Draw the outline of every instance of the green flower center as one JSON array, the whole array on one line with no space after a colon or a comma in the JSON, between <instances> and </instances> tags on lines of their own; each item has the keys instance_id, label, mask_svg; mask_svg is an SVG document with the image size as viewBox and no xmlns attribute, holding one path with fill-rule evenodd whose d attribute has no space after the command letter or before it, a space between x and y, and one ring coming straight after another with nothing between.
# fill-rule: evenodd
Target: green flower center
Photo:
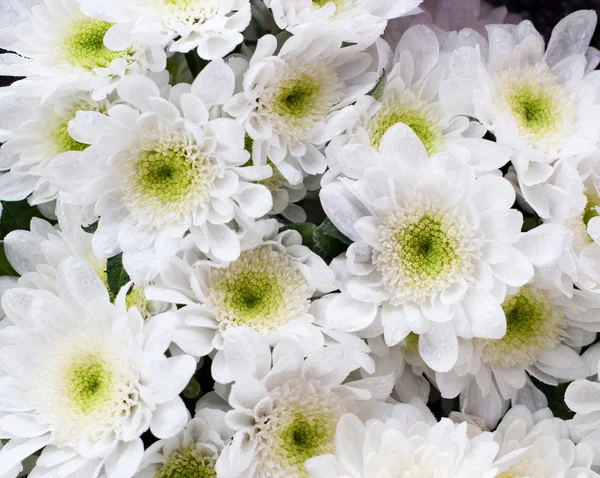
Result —
<instances>
[{"instance_id":1,"label":"green flower center","mask_svg":"<svg viewBox=\"0 0 600 478\"><path fill-rule=\"evenodd\" d=\"M65 375L65 387L64 394L75 408L86 415L96 410L98 406L110 399L113 391L114 374L109 365L104 358L98 355L90 354L85 354L75 358L70 364Z\"/></svg>"},{"instance_id":2,"label":"green flower center","mask_svg":"<svg viewBox=\"0 0 600 478\"><path fill-rule=\"evenodd\" d=\"M530 142L532 147L541 148L552 148L572 131L575 120L575 111L573 103L562 86L558 83L552 74L531 67L527 68L506 70L497 75L496 80L498 87L499 107L508 111L514 118L522 135Z\"/></svg>"},{"instance_id":3,"label":"green flower center","mask_svg":"<svg viewBox=\"0 0 600 478\"><path fill-rule=\"evenodd\" d=\"M319 417L305 417L299 414L294 417L292 422L288 427L284 429L280 436L280 446L287 456L290 464L294 466L302 466L306 460L313 457L327 452L335 436L335 427L331 426L330 420Z\"/></svg>"},{"instance_id":4,"label":"green flower center","mask_svg":"<svg viewBox=\"0 0 600 478\"><path fill-rule=\"evenodd\" d=\"M507 471L495 476L497 477L495 478L521 478L521 475L514 473L510 471Z\"/></svg>"},{"instance_id":5,"label":"green flower center","mask_svg":"<svg viewBox=\"0 0 600 478\"><path fill-rule=\"evenodd\" d=\"M165 138L150 143L142 149L128 167L130 172L127 202L130 211L134 212L140 222L156 225L157 220L166 223L180 224L188 220L192 213L201 206L209 202L217 169L212 158L202 153L192 136L185 132L177 132L167 133Z\"/></svg>"},{"instance_id":6,"label":"green flower center","mask_svg":"<svg viewBox=\"0 0 600 478\"><path fill-rule=\"evenodd\" d=\"M473 270L471 259L471 249L468 238L461 224L450 215L429 212L416 216L403 214L392 218L391 223L380 228L382 251L377 264L388 290L395 293L400 303L406 300L421 302L426 298L442 290Z\"/></svg>"},{"instance_id":7,"label":"green flower center","mask_svg":"<svg viewBox=\"0 0 600 478\"><path fill-rule=\"evenodd\" d=\"M254 183L263 185L271 191L276 191L288 185L287 181L284 177L279 171L277 167L267 158L267 163L272 169L273 173L269 178L257 181ZM244 146L246 151L248 151L252 156L253 140L250 136L246 134ZM251 157L243 166L253 166L253 161Z\"/></svg>"},{"instance_id":8,"label":"green flower center","mask_svg":"<svg viewBox=\"0 0 600 478\"><path fill-rule=\"evenodd\" d=\"M590 220L599 215L597 208L600 207L600 196L596 195L590 195L586 194L587 199L587 203L583 213L582 220L585 226L587 227Z\"/></svg>"},{"instance_id":9,"label":"green flower center","mask_svg":"<svg viewBox=\"0 0 600 478\"><path fill-rule=\"evenodd\" d=\"M213 269L210 290L210 299L217 312L217 317L224 328L231 326L249 326L262 333L268 333L278 329L307 310L311 298L314 292L291 257L275 250L269 246L264 246L242 253L238 259L225 269Z\"/></svg>"},{"instance_id":10,"label":"green flower center","mask_svg":"<svg viewBox=\"0 0 600 478\"><path fill-rule=\"evenodd\" d=\"M437 116L428 103L419 100L409 105L403 105L397 102L384 105L382 107L369 122L367 127L373 147L379 149L382 138L389 129L396 124L400 123L407 124L419 138L430 156L440 151L441 147L443 134L438 124L439 120Z\"/></svg>"},{"instance_id":11,"label":"green flower center","mask_svg":"<svg viewBox=\"0 0 600 478\"><path fill-rule=\"evenodd\" d=\"M73 21L70 26L70 30L62 46L63 55L67 62L74 66L78 66L90 70L97 68L107 68L113 60L129 56L129 51L113 51L107 48L104 44L104 38L108 30L112 27L111 23L87 17Z\"/></svg>"},{"instance_id":12,"label":"green flower center","mask_svg":"<svg viewBox=\"0 0 600 478\"><path fill-rule=\"evenodd\" d=\"M522 287L517 294L507 298L502 305L507 320L507 331L503 339L484 341L483 357L486 362L498 363L507 367L518 365L528 366L533 364L544 351L556 347L560 342L564 331L563 314L550 301L547 295L543 290L531 287Z\"/></svg>"},{"instance_id":13,"label":"green flower center","mask_svg":"<svg viewBox=\"0 0 600 478\"><path fill-rule=\"evenodd\" d=\"M274 105L274 111L281 116L285 117L302 119L310 115L318 106L320 96L319 91L321 86L318 81L306 75L302 75L299 77L282 83L279 94L275 100Z\"/></svg>"},{"instance_id":14,"label":"green flower center","mask_svg":"<svg viewBox=\"0 0 600 478\"><path fill-rule=\"evenodd\" d=\"M71 137L68 131L68 127L70 120L74 118L74 114L71 118L62 118L57 125L51 132L51 138L56 147L58 154L71 151L83 151L90 146L89 145L78 142Z\"/></svg>"},{"instance_id":15,"label":"green flower center","mask_svg":"<svg viewBox=\"0 0 600 478\"><path fill-rule=\"evenodd\" d=\"M173 452L166 463L161 467L154 478L216 478L216 472L214 466L214 462L211 458L200 455L195 448L188 448L188 449Z\"/></svg>"}]
</instances>

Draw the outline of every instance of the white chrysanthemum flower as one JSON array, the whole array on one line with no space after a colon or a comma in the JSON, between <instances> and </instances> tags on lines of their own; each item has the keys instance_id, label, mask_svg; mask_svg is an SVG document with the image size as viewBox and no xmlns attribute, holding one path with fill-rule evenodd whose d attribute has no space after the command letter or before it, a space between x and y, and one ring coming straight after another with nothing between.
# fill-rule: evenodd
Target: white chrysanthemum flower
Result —
<instances>
[{"instance_id":1,"label":"white chrysanthemum flower","mask_svg":"<svg viewBox=\"0 0 600 478\"><path fill-rule=\"evenodd\" d=\"M383 37L394 49L407 29L415 25L424 24L441 35L446 32L452 32L467 29L473 30L481 35L486 36L485 26L492 24L514 24L523 20L519 14L509 13L505 6L495 7L484 0L424 0L420 7L424 11L417 15L394 19L389 22Z\"/></svg>"},{"instance_id":2,"label":"white chrysanthemum flower","mask_svg":"<svg viewBox=\"0 0 600 478\"><path fill-rule=\"evenodd\" d=\"M160 440L152 445L145 451L139 471L135 474L135 478L216 478L215 464L223 449L232 437L233 431L225 424L225 412L218 409L202 408L197 411L195 416L178 435L164 440Z\"/></svg>"},{"instance_id":3,"label":"white chrysanthemum flower","mask_svg":"<svg viewBox=\"0 0 600 478\"><path fill-rule=\"evenodd\" d=\"M598 478L600 475L591 470L591 465L594 458L594 451L590 446L581 443L576 446L570 438L567 423L561 419L553 417L551 410L546 408L533 414L523 406L518 406L511 409L505 416L494 433L494 438L500 447L496 460L496 465L499 471L497 478L561 478L565 477L582 478Z\"/></svg>"},{"instance_id":4,"label":"white chrysanthemum flower","mask_svg":"<svg viewBox=\"0 0 600 478\"><path fill-rule=\"evenodd\" d=\"M111 298L116 303L123 303L127 308L135 306L145 319L153 315L166 311L169 304L148 300L145 294L146 284L125 284L119 292L112 292L108 280L107 259L95 256L92 246L92 234L87 233L81 229L77 212L64 204L58 203L57 212L60 231L42 219L32 218L29 231L21 230L11 231L4 239L4 249L8 262L21 276L18 286L46 290L55 294L60 294L57 278L58 267L61 262L69 257L75 257L92 268L105 285Z\"/></svg>"},{"instance_id":5,"label":"white chrysanthemum flower","mask_svg":"<svg viewBox=\"0 0 600 478\"><path fill-rule=\"evenodd\" d=\"M161 72L166 66L166 57L163 49L159 47L146 48L132 44L123 44L116 50L109 49L105 44L105 37L113 24L84 15L77 0L42 0L34 5L24 0L15 0L6 6L7 13L0 20L3 29L2 48L15 52L1 55L0 75L28 77L15 83L16 90L25 95L46 98L62 87L91 92L94 100L100 100L113 90L120 79L131 73Z\"/></svg>"},{"instance_id":6,"label":"white chrysanthemum flower","mask_svg":"<svg viewBox=\"0 0 600 478\"><path fill-rule=\"evenodd\" d=\"M5 115L13 119L13 123L9 125L10 129L0 136L5 143L0 150L0 169L9 171L0 178L0 200L16 201L28 198L29 203L35 205L48 202L57 198L58 192L47 172L48 165L54 158L66 152L81 152L89 146L78 142L70 136L68 129L70 121L74 119L78 111L95 111L104 114L112 104L109 100L93 101L89 94L79 92L56 95L49 101L42 103L37 99L21 97L13 92L11 88L6 88L0 99L0 115Z\"/></svg>"},{"instance_id":7,"label":"white chrysanthemum flower","mask_svg":"<svg viewBox=\"0 0 600 478\"><path fill-rule=\"evenodd\" d=\"M479 123L464 116L459 116L439 100L439 90L446 73L444 58L447 54L433 31L421 24L412 28L404 34L396 49L391 71L385 78L385 85L378 100L368 95L358 99L356 107L357 119L345 135L334 139L326 151L330 165L329 177L347 170L352 177L361 176L361 170L368 166L362 158L357 164L351 163L347 155L362 156L360 144L378 149L384 134L395 124L403 123L409 126L421 140L430 158L441 152L446 152L469 164L477 171L490 171L501 167L510 160L511 148L483 139L486 129ZM346 148L339 145L350 143Z\"/></svg>"},{"instance_id":8,"label":"white chrysanthemum flower","mask_svg":"<svg viewBox=\"0 0 600 478\"><path fill-rule=\"evenodd\" d=\"M600 135L600 127L596 119L600 113L600 107L597 89L590 74L586 73L588 62L585 56L596 22L596 14L592 11L578 11L561 20L555 28L547 48L541 36L529 21L524 21L517 26L503 25L488 26L489 46L489 57L484 59L476 48L459 48L450 56L450 78L444 81L440 93L441 100L448 105L476 118L495 135L497 142L513 147L516 152L512 159L523 195L531 207L543 218L549 217L549 201L557 199L542 187L553 172L553 163L560 158L589 152L595 149Z\"/></svg>"},{"instance_id":9,"label":"white chrysanthemum flower","mask_svg":"<svg viewBox=\"0 0 600 478\"><path fill-rule=\"evenodd\" d=\"M446 418L437 423L429 411L410 405L403 404L395 406L390 418L384 421L370 420L363 424L359 417L349 414L342 416L336 431L335 453L310 459L306 464L310 478L466 478L492 478L496 476L497 470L492 463L498 448L491 433L486 432L473 436L469 436L467 423L457 424Z\"/></svg>"},{"instance_id":10,"label":"white chrysanthemum flower","mask_svg":"<svg viewBox=\"0 0 600 478\"><path fill-rule=\"evenodd\" d=\"M0 467L6 470L38 450L44 448L31 476L96 476L103 467L108 477L131 478L138 468L144 451L140 434L149 429L159 438L167 438L179 432L189 420L189 414L178 394L183 390L196 369L196 360L186 355L170 358L164 355L174 331L174 317L168 313L157 316L145 324L136 308L125 310L111 304L105 287L93 269L74 258L68 258L58 267L59 296L40 290L17 288L4 292L2 304L13 329L14 344L2 347L2 379L0 387L0 431L12 439L0 452Z\"/></svg>"},{"instance_id":11,"label":"white chrysanthemum flower","mask_svg":"<svg viewBox=\"0 0 600 478\"><path fill-rule=\"evenodd\" d=\"M351 123L355 111L351 105L359 96L365 94L373 88L378 76L376 72L368 71L373 60L372 56L355 46L342 46L342 39L334 33L321 30L308 29L286 40L276 56L277 42L275 36L267 35L261 38L247 70L243 73L242 90L224 105L225 111L244 123L247 132L253 141L253 159L255 165L265 165L269 159L292 185L301 183L305 174L323 174L327 165L321 149L324 144L345 130ZM237 66L236 71L240 72L245 70Z\"/></svg>"},{"instance_id":12,"label":"white chrysanthemum flower","mask_svg":"<svg viewBox=\"0 0 600 478\"><path fill-rule=\"evenodd\" d=\"M108 110L107 115L91 112L80 112L70 126L70 135L91 146L79 156L64 154L52 163L53 174L61 189L72 194L74 203L95 206L95 212L101 218L93 239L94 252L100 257L110 257L122 250L125 268L133 280L143 282L150 280L157 274L164 259L175 252L184 235L189 231L200 249L224 260L235 260L240 252L239 237L254 221L270 211L272 206L272 196L265 186L250 182L268 177L272 172L270 167L244 166L250 156L244 149L244 130L235 120L224 118L210 119L209 109L230 97L234 87L234 77L231 69L220 60L216 60L205 68L192 85L181 84L171 90L170 101L160 97L158 88L150 79L134 75L123 80L118 88L119 95L134 106L118 105Z\"/></svg>"},{"instance_id":13,"label":"white chrysanthemum flower","mask_svg":"<svg viewBox=\"0 0 600 478\"><path fill-rule=\"evenodd\" d=\"M321 192L321 200L326 213L340 231L354 241L346 253L331 264L339 276L342 293L334 297L327 308L328 327L358 332L368 327L363 336L371 337L382 331L388 346L397 345L412 331L420 335L418 349L425 362L435 371L449 371L456 362L459 349L457 337L501 338L506 333L506 321L501 306L507 286L524 286L534 275L533 265L552 263L560 253L551 227L540 232L544 239L537 245L532 258L527 258L520 250L528 250L530 243L521 233L522 213L511 209L516 195L510 183L499 176L491 174L475 178L473 170L450 157L438 155L434 161L430 160L422 143L407 125L397 124L384 135L378 152L368 148L361 160L372 165L364 171L363 178L355 181L342 178L325 186Z\"/></svg>"},{"instance_id":14,"label":"white chrysanthemum flower","mask_svg":"<svg viewBox=\"0 0 600 478\"><path fill-rule=\"evenodd\" d=\"M287 30L295 34L303 27L317 25L324 30L336 32L347 42L370 45L383 34L388 20L421 12L417 7L423 0L265 0L265 4L272 10L275 22L279 28Z\"/></svg>"},{"instance_id":15,"label":"white chrysanthemum flower","mask_svg":"<svg viewBox=\"0 0 600 478\"><path fill-rule=\"evenodd\" d=\"M200 57L209 60L221 58L228 54L244 39L242 33L251 21L250 0L136 0L128 2L97 0L80 0L82 10L85 14L114 24L107 33L106 44L109 48L120 50L131 42L138 44L164 47L167 44L170 52L188 52L195 49Z\"/></svg>"},{"instance_id":16,"label":"white chrysanthemum flower","mask_svg":"<svg viewBox=\"0 0 600 478\"><path fill-rule=\"evenodd\" d=\"M338 421L345 413L358 413L362 402L370 411L377 408L377 400L387 400L393 383L391 376L344 383L349 373L365 364L372 365L367 356L340 346L324 348L303 359L304 355L293 342L282 342L275 347L272 355L267 343L254 330L241 328L226 338L230 343L225 347L229 371L235 380L227 400L233 408L226 416L226 423L236 431L232 441L224 450L216 466L218 475L245 478L300 478L308 475L303 465L308 458L335 451L335 432Z\"/></svg>"},{"instance_id":17,"label":"white chrysanthemum flower","mask_svg":"<svg viewBox=\"0 0 600 478\"><path fill-rule=\"evenodd\" d=\"M173 303L187 305L176 312L178 319L177 331L173 343L187 353L200 357L208 354L215 348L220 351L224 345L224 338L229 330L244 326L252 328L264 336L271 345L285 339L295 340L306 353L322 347L324 340L322 333L310 308L312 298L337 289L334 273L323 260L303 244L299 232L289 230L278 234L279 224L273 220L266 223L263 237L243 244L240 257L234 261L227 263L207 259L193 250L185 250L181 257L172 257L167 261L160 274L160 284L149 288L149 296Z\"/></svg>"},{"instance_id":18,"label":"white chrysanthemum flower","mask_svg":"<svg viewBox=\"0 0 600 478\"><path fill-rule=\"evenodd\" d=\"M10 468L11 469L7 469L0 471L0 478L17 478L18 476L21 472L23 468L22 464L18 463ZM2 450L3 446L2 440L0 440L0 451Z\"/></svg>"}]
</instances>

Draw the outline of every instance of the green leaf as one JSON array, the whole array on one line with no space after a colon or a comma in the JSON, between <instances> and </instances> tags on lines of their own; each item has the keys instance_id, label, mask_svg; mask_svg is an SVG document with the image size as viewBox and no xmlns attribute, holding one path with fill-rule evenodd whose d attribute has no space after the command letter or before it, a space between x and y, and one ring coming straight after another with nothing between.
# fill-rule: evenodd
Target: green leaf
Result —
<instances>
[{"instance_id":1,"label":"green leaf","mask_svg":"<svg viewBox=\"0 0 600 478\"><path fill-rule=\"evenodd\" d=\"M542 224L542 222L539 217L525 217L523 222L522 231L522 232L526 232L535 228Z\"/></svg>"},{"instance_id":2,"label":"green leaf","mask_svg":"<svg viewBox=\"0 0 600 478\"><path fill-rule=\"evenodd\" d=\"M301 234L302 238L302 243L313 251L315 246L313 236L314 231L318 227L314 224L309 222L305 222L303 223L295 223L285 226L282 230L292 229L297 231Z\"/></svg>"},{"instance_id":3,"label":"green leaf","mask_svg":"<svg viewBox=\"0 0 600 478\"><path fill-rule=\"evenodd\" d=\"M557 386L548 385L532 377L531 378L533 383L546 397L548 401L548 408L550 408L555 416L567 420L573 418L574 412L569 409L565 402L564 395L569 383L562 383Z\"/></svg>"},{"instance_id":4,"label":"green leaf","mask_svg":"<svg viewBox=\"0 0 600 478\"><path fill-rule=\"evenodd\" d=\"M91 234L95 233L98 227L98 221L95 222L87 226L82 226L82 228L86 233L90 233Z\"/></svg>"},{"instance_id":5,"label":"green leaf","mask_svg":"<svg viewBox=\"0 0 600 478\"><path fill-rule=\"evenodd\" d=\"M0 241L10 232L14 230L29 230L30 228L31 218L36 217L41 218L49 222L53 222L44 217L36 206L29 205L26 200L15 202L2 202L3 210L0 219Z\"/></svg>"},{"instance_id":6,"label":"green leaf","mask_svg":"<svg viewBox=\"0 0 600 478\"><path fill-rule=\"evenodd\" d=\"M108 288L112 298L114 299L118 294L121 288L130 281L130 279L122 264L122 254L118 254L117 256L112 257L107 260L107 267L106 271Z\"/></svg>"},{"instance_id":7,"label":"green leaf","mask_svg":"<svg viewBox=\"0 0 600 478\"><path fill-rule=\"evenodd\" d=\"M192 377L188 384L182 392L185 398L190 399L195 399L199 396L201 392L201 388L198 382L195 377Z\"/></svg>"},{"instance_id":8,"label":"green leaf","mask_svg":"<svg viewBox=\"0 0 600 478\"><path fill-rule=\"evenodd\" d=\"M353 242L340 232L327 217L318 228L319 234L321 234L334 238L343 243L349 245Z\"/></svg>"},{"instance_id":9,"label":"green leaf","mask_svg":"<svg viewBox=\"0 0 600 478\"><path fill-rule=\"evenodd\" d=\"M387 83L387 75L385 71L384 71L377 83L373 89L369 94L369 95L373 97L377 100L379 100L383 94L385 87Z\"/></svg>"},{"instance_id":10,"label":"green leaf","mask_svg":"<svg viewBox=\"0 0 600 478\"><path fill-rule=\"evenodd\" d=\"M325 219L322 224L318 226L309 222L290 224L281 229L283 230L292 229L298 231L302 237L302 243L324 259L327 263L340 254L345 252L351 241L336 229L328 219Z\"/></svg>"},{"instance_id":11,"label":"green leaf","mask_svg":"<svg viewBox=\"0 0 600 478\"><path fill-rule=\"evenodd\" d=\"M4 249L4 241L0 241L0 276L18 276L20 275L16 272L7 259Z\"/></svg>"}]
</instances>

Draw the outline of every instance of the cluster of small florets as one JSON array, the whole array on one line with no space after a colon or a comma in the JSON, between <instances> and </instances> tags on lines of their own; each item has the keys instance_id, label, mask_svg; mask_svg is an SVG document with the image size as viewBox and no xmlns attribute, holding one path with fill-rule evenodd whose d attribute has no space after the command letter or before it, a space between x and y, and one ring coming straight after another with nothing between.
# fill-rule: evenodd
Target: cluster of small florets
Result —
<instances>
[{"instance_id":1,"label":"cluster of small florets","mask_svg":"<svg viewBox=\"0 0 600 478\"><path fill-rule=\"evenodd\" d=\"M598 20L595 11L581 10L561 19L546 42L531 22L477 0L92 0L3 0L0 14L0 74L15 78L0 94L0 478L600 478L600 387L598 383L600 315L600 76L600 52L589 45Z\"/></svg>"}]
</instances>

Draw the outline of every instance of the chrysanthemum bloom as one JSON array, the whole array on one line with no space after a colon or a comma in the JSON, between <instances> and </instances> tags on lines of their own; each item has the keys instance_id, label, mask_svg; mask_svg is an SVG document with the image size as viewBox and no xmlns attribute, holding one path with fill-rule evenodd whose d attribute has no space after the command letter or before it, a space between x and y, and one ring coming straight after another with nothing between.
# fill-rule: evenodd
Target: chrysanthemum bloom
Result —
<instances>
[{"instance_id":1,"label":"chrysanthemum bloom","mask_svg":"<svg viewBox=\"0 0 600 478\"><path fill-rule=\"evenodd\" d=\"M510 290L502 305L507 321L507 332L503 338L492 340L474 339L471 343L473 347L472 353L464 352L459 364L449 373L436 375L436 383L445 397L453 397L462 389L463 412L478 414L481 407L485 407L485 401L516 400L518 391L528 384L527 374L547 384L555 386L559 383L586 377L589 370L579 354L581 348L593 342L600 327L600 297L590 292L576 290L572 298L567 297L552 285L538 278L518 289ZM500 417L498 410L496 417L486 412L484 418L493 425Z\"/></svg>"},{"instance_id":2,"label":"chrysanthemum bloom","mask_svg":"<svg viewBox=\"0 0 600 478\"><path fill-rule=\"evenodd\" d=\"M234 72L220 60L215 60L203 70L192 85L181 84L171 90L170 101L160 97L158 87L147 77L133 76L123 79L118 88L119 96L134 106L118 105L109 109L106 115L95 112L79 112L68 130L76 139L92 146L80 155L64 154L52 163L53 174L61 189L72 194L75 203L95 206L95 213L101 217L93 239L94 252L99 257L110 257L121 251L126 269L133 280L144 282L152 279L159 270L163 259L175 252L184 234L189 231L200 249L224 260L234 260L240 255L239 235L258 218L269 212L272 206L272 196L265 186L250 181L268 178L272 172L270 167L244 166L250 156L244 149L244 129L233 120L224 118L210 119L209 109L227 100L234 91Z\"/></svg>"},{"instance_id":3,"label":"chrysanthemum bloom","mask_svg":"<svg viewBox=\"0 0 600 478\"><path fill-rule=\"evenodd\" d=\"M533 278L532 261L545 263L554 260L560 251L555 251L557 240L548 229L536 246L534 258L527 258L519 249L528 250L530 244L521 233L522 213L511 209L516 195L510 183L498 175L487 175L476 178L472 169L451 157L439 155L431 161L421 141L405 124L394 125L383 137L378 152L370 148L361 153L361 160L373 166L365 169L361 179L353 181L343 178L326 185L321 192L321 201L328 216L341 232L354 241L346 253L332 263L341 284L341 293L333 299L327 309L329 327L358 332L370 326L363 336L376 335L378 323L388 346L396 345L412 331L420 335L418 349L425 362L436 371L449 371L456 362L459 350L457 337L499 339L506 333L506 321L501 306L507 286L519 287Z\"/></svg>"},{"instance_id":4,"label":"chrysanthemum bloom","mask_svg":"<svg viewBox=\"0 0 600 478\"><path fill-rule=\"evenodd\" d=\"M131 43L163 47L167 45L170 52L189 52L195 48L199 56L207 60L222 58L244 40L242 33L251 21L250 0L137 0L130 2L95 0L80 0L82 11L89 16L114 24L107 33L106 44L111 49L119 50Z\"/></svg>"},{"instance_id":5,"label":"chrysanthemum bloom","mask_svg":"<svg viewBox=\"0 0 600 478\"><path fill-rule=\"evenodd\" d=\"M354 111L352 104L358 97L370 91L377 81L378 73L369 70L373 57L356 46L342 46L342 40L336 33L312 28L308 28L288 39L276 56L277 42L275 36L267 35L261 38L247 69L240 80L243 89L224 105L225 111L244 123L247 133L253 141L253 160L255 165L266 165L268 159L292 185L300 183L305 174L323 174L327 165L321 149L324 144L345 130L352 122ZM241 73L243 69L235 68Z\"/></svg>"},{"instance_id":6,"label":"chrysanthemum bloom","mask_svg":"<svg viewBox=\"0 0 600 478\"><path fill-rule=\"evenodd\" d=\"M362 156L362 145L378 149L384 134L395 124L403 123L409 126L422 142L430 158L441 152L447 152L464 162L469 164L478 172L489 171L502 167L510 160L513 148L482 139L487 130L479 122L470 120L439 100L439 91L447 70L444 59L449 54L447 45L440 45L435 33L423 25L411 27L402 37L396 49L391 70L385 78L385 86L378 100L369 95L359 98L355 107L357 119L344 135L334 139L326 150L331 169L328 176L347 169L355 173L368 165L363 159L357 164L351 163L347 155ZM350 144L346 147L340 147L341 144Z\"/></svg>"},{"instance_id":7,"label":"chrysanthemum bloom","mask_svg":"<svg viewBox=\"0 0 600 478\"><path fill-rule=\"evenodd\" d=\"M444 81L440 91L441 101L451 107L476 118L495 135L497 142L513 147L515 153L512 159L524 198L541 217L548 218L550 203L565 200L550 193L542 186L553 173L553 165L556 160L569 156L589 152L595 149L600 133L600 126L597 119L600 114L600 99L591 74L587 73L588 61L585 55L596 24L596 14L592 11L580 11L569 15L556 25L547 48L541 36L528 20L517 25L487 25L489 40L488 57L477 48L465 47L457 49L449 58L450 78Z\"/></svg>"},{"instance_id":8,"label":"chrysanthemum bloom","mask_svg":"<svg viewBox=\"0 0 600 478\"><path fill-rule=\"evenodd\" d=\"M58 192L48 175L47 169L50 162L56 157L65 152L81 152L89 146L73 140L68 131L69 122L75 118L77 111L96 111L104 114L112 104L108 100L93 101L89 94L79 92L56 95L49 101L42 103L37 99L22 97L15 93L12 88L5 88L0 96L0 115L12 118L12 122L0 137L4 143L0 150L0 169L9 171L0 178L0 199L6 201L17 201L27 198L30 204L35 205L48 202L57 198Z\"/></svg>"},{"instance_id":9,"label":"chrysanthemum bloom","mask_svg":"<svg viewBox=\"0 0 600 478\"><path fill-rule=\"evenodd\" d=\"M310 478L386 478L390 477L457 478L491 478L496 476L497 470L492 463L498 448L490 432L481 433L473 437L469 436L466 423L456 424L446 418L437 423L429 411L425 412L413 405L397 405L389 418L384 421L375 419L363 423L359 417L348 413L342 417L337 428L334 454L313 458L306 463Z\"/></svg>"},{"instance_id":10,"label":"chrysanthemum bloom","mask_svg":"<svg viewBox=\"0 0 600 478\"><path fill-rule=\"evenodd\" d=\"M145 284L125 284L115 297L110 291L107 273L107 259L95 257L92 247L92 235L84 231L80 226L78 214L66 205L59 203L57 209L60 231L42 219L32 218L29 231L19 230L11 231L4 239L4 249L8 262L21 276L19 286L28 288L41 289L58 294L57 272L59 264L69 257L74 257L91 267L109 290L109 294L115 303L123 303L127 308L135 306L144 318L166 310L169 304L148 300L145 294Z\"/></svg>"},{"instance_id":11,"label":"chrysanthemum bloom","mask_svg":"<svg viewBox=\"0 0 600 478\"><path fill-rule=\"evenodd\" d=\"M216 478L215 464L223 449L232 437L233 431L225 424L225 412L217 409L203 408L198 410L195 416L178 435L164 440L160 440L152 445L145 451L139 471L135 474L135 478Z\"/></svg>"},{"instance_id":12,"label":"chrysanthemum bloom","mask_svg":"<svg viewBox=\"0 0 600 478\"><path fill-rule=\"evenodd\" d=\"M187 353L199 357L209 354L214 348L222 350L224 337L230 329L244 326L252 328L264 336L271 345L287 338L297 341L305 352L316 350L323 345L324 339L320 328L314 324L315 318L309 309L312 298L337 289L334 273L319 256L303 245L301 236L297 231L289 230L278 234L279 224L275 221L269 221L265 226L264 236L243 245L241 255L237 260L227 263L207 259L191 250L183 251L182 258L174 257L167 261L160 274L160 285L152 286L149 290L150 297L186 306L177 311L178 324L173 343Z\"/></svg>"},{"instance_id":13,"label":"chrysanthemum bloom","mask_svg":"<svg viewBox=\"0 0 600 478\"><path fill-rule=\"evenodd\" d=\"M561 478L565 477L582 478L597 478L600 476L590 469L595 455L594 449L586 444L581 443L577 445L570 439L567 423L562 419L553 417L551 410L546 408L532 414L525 406L518 406L511 409L505 416L494 433L494 440L501 446L494 462L500 473L495 477L500 478L518 478L522 477L537 478Z\"/></svg>"},{"instance_id":14,"label":"chrysanthemum bloom","mask_svg":"<svg viewBox=\"0 0 600 478\"><path fill-rule=\"evenodd\" d=\"M240 478L304 478L307 474L303 463L311 457L334 451L336 426L340 418L346 413L359 411L363 402L369 411L378 409L376 400L387 400L393 383L390 376L344 383L349 373L369 362L366 355L359 356L354 351L341 347L324 348L303 359L304 355L293 342L280 342L272 352L262 337L250 329L239 329L225 339L230 342L225 348L234 382L227 400L233 408L226 416L226 423L236 431L232 441L224 450L216 466L218 476L236 476Z\"/></svg>"},{"instance_id":15,"label":"chrysanthemum bloom","mask_svg":"<svg viewBox=\"0 0 600 478\"><path fill-rule=\"evenodd\" d=\"M57 274L59 296L40 290L17 288L4 292L2 305L13 327L3 330L12 332L15 344L2 347L2 378L0 382L0 428L2 435L11 439L0 452L0 469L7 469L44 447L31 476L86 476L96 478L103 468L108 478L130 478L137 470L143 455L142 433L149 429L159 438L167 438L179 432L189 420L189 414L178 394L184 389L196 368L196 360L186 355L169 358L163 355L171 340L175 318L167 313L155 317L146 325L135 307L126 311L111 304L105 286L92 269L73 257L61 262Z\"/></svg>"},{"instance_id":16,"label":"chrysanthemum bloom","mask_svg":"<svg viewBox=\"0 0 600 478\"><path fill-rule=\"evenodd\" d=\"M366 45L370 45L382 35L387 24L387 20L421 12L417 7L423 0L265 0L265 4L272 10L275 21L278 27L296 33L303 27L310 25L338 33L344 41Z\"/></svg>"},{"instance_id":17,"label":"chrysanthemum bloom","mask_svg":"<svg viewBox=\"0 0 600 478\"><path fill-rule=\"evenodd\" d=\"M3 31L1 47L13 53L1 54L0 74L10 76L28 76L14 85L18 92L26 96L46 98L62 87L66 87L91 92L94 100L100 100L113 90L119 79L131 73L161 72L166 67L166 55L162 47L142 47L135 44L120 44L118 49L110 49L104 42L106 34L112 28L112 23L83 15L78 0L42 0L32 7L29 1L17 0L6 6L8 13L1 18Z\"/></svg>"}]
</instances>

